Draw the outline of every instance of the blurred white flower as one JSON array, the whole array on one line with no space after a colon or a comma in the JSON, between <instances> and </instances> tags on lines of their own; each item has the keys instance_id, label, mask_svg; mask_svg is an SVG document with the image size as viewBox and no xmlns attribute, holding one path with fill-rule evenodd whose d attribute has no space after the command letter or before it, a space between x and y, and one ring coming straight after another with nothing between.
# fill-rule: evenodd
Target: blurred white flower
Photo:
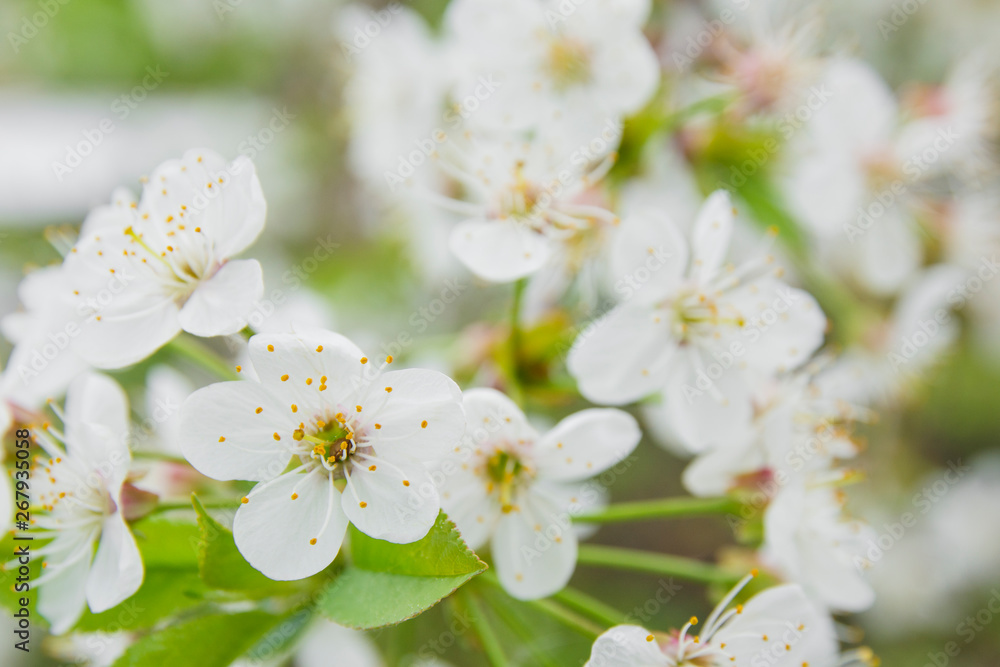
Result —
<instances>
[{"instance_id":1,"label":"blurred white flower","mask_svg":"<svg viewBox=\"0 0 1000 667\"><path fill-rule=\"evenodd\" d=\"M771 501L764 515L765 540L761 553L762 561L773 568L787 581L799 584L811 599L829 609L840 612L862 611L874 604L874 594L863 573L868 566L864 555L876 531L861 521L845 518L842 507L845 499L835 490L814 481L809 485L802 483L787 484Z\"/></svg>"},{"instance_id":2,"label":"blurred white flower","mask_svg":"<svg viewBox=\"0 0 1000 667\"><path fill-rule=\"evenodd\" d=\"M456 447L456 455L443 462L435 479L440 481L442 505L473 550L489 542L499 581L510 595L520 599L537 599L561 590L571 577L576 565L577 536L571 523L571 509L577 513L593 508L604 500L600 487L582 482L612 467L630 454L642 438L636 421L628 414L614 409L590 409L572 414L543 435L538 433L511 399L492 389L471 389L463 395L468 428L464 448Z\"/></svg>"},{"instance_id":3,"label":"blurred white flower","mask_svg":"<svg viewBox=\"0 0 1000 667\"><path fill-rule=\"evenodd\" d=\"M502 84L470 117L476 127L492 129L523 129L537 126L547 136L561 135L567 143L577 145L591 137L604 123L637 112L655 92L660 81L656 56L641 30L651 8L650 0L591 0L585 3L527 0L458 0L449 4L444 21L455 59L465 66L456 88L461 91L482 76L496 75Z\"/></svg>"},{"instance_id":4,"label":"blurred white flower","mask_svg":"<svg viewBox=\"0 0 1000 667\"><path fill-rule=\"evenodd\" d=\"M685 488L695 495L708 497L722 495L738 487L753 486L769 489L803 479L811 473L827 471L840 461L854 457L859 448L851 439L851 427L856 420L871 420L874 416L863 408L851 404L823 389L815 380L813 370L806 370L768 381L754 392L752 421L743 425L743 433L698 456L684 471ZM648 409L644 413L665 421L662 407Z\"/></svg>"},{"instance_id":5,"label":"blurred white flower","mask_svg":"<svg viewBox=\"0 0 1000 667\"><path fill-rule=\"evenodd\" d=\"M701 427L722 428L735 424L731 417L719 420L717 411L749 418L750 400L747 377L755 373L767 375L795 368L822 344L826 318L811 295L783 284L768 257L760 257L737 268L724 264L736 214L726 191L718 191L701 207L689 244L664 212L647 210L624 223L611 247L611 264L622 303L580 335L569 355L568 366L583 395L596 403L625 404L663 389L667 406L680 430L690 425L683 440L694 452L709 446L721 433L700 432ZM715 399L693 403L693 398L706 393Z\"/></svg>"},{"instance_id":6,"label":"blurred white flower","mask_svg":"<svg viewBox=\"0 0 1000 667\"><path fill-rule=\"evenodd\" d=\"M712 611L699 635L688 635L698 621L694 616L679 632L668 635L653 633L639 626L622 625L611 628L597 639L585 667L685 667L690 666L721 667L725 666L744 667L761 664L794 667L805 665L832 667L836 664L838 647L832 620L809 601L798 585L784 585L768 589L756 595L743 605L728 608L735 597L754 575L747 575Z\"/></svg>"},{"instance_id":7,"label":"blurred white flower","mask_svg":"<svg viewBox=\"0 0 1000 667\"><path fill-rule=\"evenodd\" d=\"M423 462L441 457L458 444L465 428L460 391L453 381L438 372L421 370L383 371L392 358L380 365L370 362L352 342L333 332L255 335L248 345L256 379L214 384L194 392L181 407L182 450L197 470L218 480L242 479L260 482L243 500L232 525L237 546L249 563L273 580L306 578L328 566L337 555L349 521L374 538L405 544L421 539L434 523L441 505ZM285 473L290 462L300 464Z\"/></svg>"},{"instance_id":8,"label":"blurred white flower","mask_svg":"<svg viewBox=\"0 0 1000 667\"><path fill-rule=\"evenodd\" d=\"M134 594L142 583L144 567L136 542L125 520L122 491L131 460L128 444L129 416L126 396L120 387L108 377L88 372L75 380L67 393L64 420L65 433L61 434L51 427L31 429L48 458L37 457L33 482L38 502L46 511L36 515L34 538L54 538L48 544L32 553L43 558L43 574L31 583L39 589L38 611L50 622L53 634L62 634L74 625L87 605L94 614L110 609Z\"/></svg>"},{"instance_id":9,"label":"blurred white flower","mask_svg":"<svg viewBox=\"0 0 1000 667\"><path fill-rule=\"evenodd\" d=\"M586 149L568 154L561 153L542 139L520 141L483 139L469 134L468 148L459 150L454 143L443 149L439 165L467 191L473 201L461 201L419 190L413 192L464 218L451 232L449 243L451 250L470 271L490 282L509 282L533 274L557 259L578 265L594 251L592 239L608 226L617 224L618 218L606 209L582 201L582 195L610 169L615 158L606 153L614 148L620 138L621 126L614 124L605 127L606 138L592 154Z\"/></svg>"},{"instance_id":10,"label":"blurred white flower","mask_svg":"<svg viewBox=\"0 0 1000 667\"><path fill-rule=\"evenodd\" d=\"M247 325L247 317L264 291L260 265L254 260L233 260L234 256L251 245L263 229L266 206L252 162L243 156L228 164L213 152L198 149L187 152L182 159L165 162L152 173L139 204L120 199L110 206L98 208L85 221L80 240L63 263L79 312L86 314L73 345L83 358L98 367L115 368L139 362L183 330L202 337L235 333Z\"/></svg>"}]
</instances>

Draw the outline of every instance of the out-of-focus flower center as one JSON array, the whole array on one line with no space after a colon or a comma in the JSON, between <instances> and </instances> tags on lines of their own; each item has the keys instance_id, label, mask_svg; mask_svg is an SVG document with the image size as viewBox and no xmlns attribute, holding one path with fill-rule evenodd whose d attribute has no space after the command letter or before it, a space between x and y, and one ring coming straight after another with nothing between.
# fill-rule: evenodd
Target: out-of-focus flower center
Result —
<instances>
[{"instance_id":1,"label":"out-of-focus flower center","mask_svg":"<svg viewBox=\"0 0 1000 667\"><path fill-rule=\"evenodd\" d=\"M556 90L565 90L573 86L584 84L590 80L592 72L589 49L582 42L566 37L561 37L552 40L549 46L545 68Z\"/></svg>"},{"instance_id":2,"label":"out-of-focus flower center","mask_svg":"<svg viewBox=\"0 0 1000 667\"><path fill-rule=\"evenodd\" d=\"M487 489L490 493L496 492L503 512L508 513L515 508L513 502L515 489L519 483L523 482L528 469L523 465L517 457L505 451L499 451L488 460L486 466L486 474L488 478Z\"/></svg>"}]
</instances>

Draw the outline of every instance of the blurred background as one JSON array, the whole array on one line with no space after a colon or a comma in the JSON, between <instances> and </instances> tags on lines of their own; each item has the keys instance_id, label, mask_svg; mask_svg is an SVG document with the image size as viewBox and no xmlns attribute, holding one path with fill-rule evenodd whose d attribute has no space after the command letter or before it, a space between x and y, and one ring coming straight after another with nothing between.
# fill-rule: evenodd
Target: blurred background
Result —
<instances>
[{"instance_id":1,"label":"blurred background","mask_svg":"<svg viewBox=\"0 0 1000 667\"><path fill-rule=\"evenodd\" d=\"M349 148L359 112L344 91L362 56L344 47L379 8L315 0L1 0L0 26L0 312L18 310L16 286L27 270L54 262L91 207L106 203L120 184L139 190L139 178L161 162L201 145L230 158L246 153L256 162L269 207L266 231L251 253L263 263L268 294L277 289L276 304L352 337L364 347L401 355L407 364L442 368L464 385L489 384L504 374L500 352L511 288L478 282L445 252L447 227L422 215L404 215L374 188ZM858 462L864 479L850 489L852 512L870 522L886 541L870 573L878 598L872 611L843 620L842 634L870 645L887 665L922 667L951 640L963 648L949 664L990 667L1000 664L1000 620L990 606L1000 609L1000 326L963 326L959 342L856 434L868 447ZM1000 3L989 0L841 0L827 3L818 42L867 60L901 96L940 84L974 46L990 46L1000 21ZM580 567L572 583L652 628L676 627L711 608L702 586ZM369 635L387 665L408 665L432 656L454 665L486 664L471 650L456 608L447 601L412 621ZM739 561L743 556L724 518L638 523L603 527L592 540L700 558ZM557 389L563 361L549 351L570 343L579 314L570 308L545 312L528 325L524 356L529 403L559 416L582 406L581 400ZM581 664L590 642L498 598L495 619L511 654L524 664ZM719 9L717 4L658 0L645 31L663 60L668 107L695 93L671 77L670 53ZM682 459L645 442L610 491L615 501L681 495ZM710 169L728 173L753 147L745 138L717 135L712 150L687 153L692 182L710 192ZM87 663L86 648L46 639L48 655L11 653L6 638L0 648L0 665ZM445 0L416 0L404 4L424 20L431 35L438 30ZM981 312L1000 312L1000 289L994 284L976 295L976 307L958 314L964 321ZM629 152L642 135L641 120L627 123L621 163L640 175L644 168ZM119 377L139 392L147 371L163 360L156 357ZM402 46L384 66L435 67L434 62L413 63ZM388 92L362 112L376 115L381 104L407 106ZM916 524L898 531L901 515L914 513ZM523 641L528 630L543 637L540 647ZM394 128L408 145L404 113ZM317 247L336 247L319 258Z\"/></svg>"}]
</instances>

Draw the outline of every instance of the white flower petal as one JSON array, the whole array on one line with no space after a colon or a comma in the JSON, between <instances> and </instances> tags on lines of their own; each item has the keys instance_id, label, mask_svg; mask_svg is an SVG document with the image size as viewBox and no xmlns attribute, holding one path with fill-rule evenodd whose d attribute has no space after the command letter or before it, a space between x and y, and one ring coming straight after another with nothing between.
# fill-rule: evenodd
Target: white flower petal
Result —
<instances>
[{"instance_id":1,"label":"white flower petal","mask_svg":"<svg viewBox=\"0 0 1000 667\"><path fill-rule=\"evenodd\" d=\"M470 221L459 224L452 232L449 243L451 250L468 269L485 280L500 283L510 282L532 274L547 263L552 253L550 242L543 236L524 225L511 220L503 221Z\"/></svg>"},{"instance_id":2,"label":"white flower petal","mask_svg":"<svg viewBox=\"0 0 1000 667\"><path fill-rule=\"evenodd\" d=\"M50 623L52 634L63 634L75 625L85 609L87 583L92 557L93 545L87 534L65 534L55 539L67 541L67 553L78 557L63 567L63 562L48 562L50 568L61 568L46 582L38 587L38 612ZM80 541L84 537L86 544ZM81 554L80 549L87 550Z\"/></svg>"},{"instance_id":3,"label":"white flower petal","mask_svg":"<svg viewBox=\"0 0 1000 667\"><path fill-rule=\"evenodd\" d=\"M144 568L141 556L134 537L129 529L121 512L116 512L104 519L99 545L86 583L86 596L91 612L98 613L114 607L133 595L143 583Z\"/></svg>"},{"instance_id":4,"label":"white flower petal","mask_svg":"<svg viewBox=\"0 0 1000 667\"><path fill-rule=\"evenodd\" d=\"M381 428L367 430L367 441L376 447L380 456L402 454L415 460L430 460L449 454L460 444L466 428L466 421L462 404L462 394L455 382L443 374L435 371L419 369L406 369L384 373L374 381L366 394L357 403L362 406L361 417L365 423L378 423ZM366 410L371 411L371 416L366 418Z\"/></svg>"},{"instance_id":5,"label":"white flower petal","mask_svg":"<svg viewBox=\"0 0 1000 667\"><path fill-rule=\"evenodd\" d=\"M650 639L653 635L647 630L639 626L621 625L610 629L598 637L593 646L589 660L585 663L584 667L669 667L671 663L656 641Z\"/></svg>"},{"instance_id":6,"label":"white flower petal","mask_svg":"<svg viewBox=\"0 0 1000 667\"><path fill-rule=\"evenodd\" d=\"M438 468L432 477L435 481L441 479L442 483L438 486L442 507L450 519L455 523L467 545L473 550L477 550L486 543L493 532L500 515L500 506L496 499L487 493L487 480L472 470L470 465L446 461L442 466L450 465L459 468L448 473L445 467Z\"/></svg>"},{"instance_id":7,"label":"white flower petal","mask_svg":"<svg viewBox=\"0 0 1000 667\"><path fill-rule=\"evenodd\" d=\"M678 286L683 278L688 259L688 245L683 235L665 211L645 208L623 220L613 239L610 258L615 290L626 298L635 298L644 304L661 300Z\"/></svg>"},{"instance_id":8,"label":"white flower petal","mask_svg":"<svg viewBox=\"0 0 1000 667\"><path fill-rule=\"evenodd\" d=\"M641 432L635 419L627 413L614 409L587 409L566 417L536 443L534 462L540 476L546 479L561 481L576 481L595 476L626 458L635 448L641 438Z\"/></svg>"},{"instance_id":9,"label":"white flower petal","mask_svg":"<svg viewBox=\"0 0 1000 667\"><path fill-rule=\"evenodd\" d=\"M350 479L342 500L343 511L357 528L371 537L397 543L410 543L423 538L434 524L440 509L440 502L437 490L423 464L397 456L388 461L384 459L376 460L355 454L351 461Z\"/></svg>"},{"instance_id":10,"label":"white flower petal","mask_svg":"<svg viewBox=\"0 0 1000 667\"><path fill-rule=\"evenodd\" d=\"M299 468L255 487L248 495L248 502L240 506L234 518L233 531L237 548L250 564L269 578L277 580L293 580L308 577L326 568L337 556L347 528L348 521L341 508L341 495L327 473L322 470L305 474Z\"/></svg>"},{"instance_id":11,"label":"white flower petal","mask_svg":"<svg viewBox=\"0 0 1000 667\"><path fill-rule=\"evenodd\" d=\"M130 458L128 443L129 429L129 413L127 397L119 384L104 374L89 372L76 379L69 387L65 404L65 429L67 453L86 461L95 469L110 463L117 467L125 465ZM100 433L95 435L87 425L100 427Z\"/></svg>"},{"instance_id":12,"label":"white flower petal","mask_svg":"<svg viewBox=\"0 0 1000 667\"><path fill-rule=\"evenodd\" d=\"M501 516L491 542L491 551L499 580L506 592L515 598L525 600L542 598L561 590L571 578L576 565L577 540L568 515L542 497L534 495L529 489L516 499L515 508Z\"/></svg>"},{"instance_id":13,"label":"white flower petal","mask_svg":"<svg viewBox=\"0 0 1000 667\"><path fill-rule=\"evenodd\" d=\"M146 358L172 339L181 331L178 307L172 299L150 295L148 299L129 299L130 308L125 302L114 301L116 308L114 313L102 314L100 321L92 318L81 323L79 335L73 341L74 348L85 361L99 368L115 369L134 364Z\"/></svg>"},{"instance_id":14,"label":"white flower petal","mask_svg":"<svg viewBox=\"0 0 1000 667\"><path fill-rule=\"evenodd\" d=\"M692 243L691 276L702 284L713 276L723 264L727 254L735 217L734 209L728 191L718 190L709 196L699 212L692 231Z\"/></svg>"},{"instance_id":15,"label":"white flower petal","mask_svg":"<svg viewBox=\"0 0 1000 667\"><path fill-rule=\"evenodd\" d=\"M197 470L210 477L221 480L267 480L275 478L284 470L291 457L289 446L292 434L298 423L288 406L277 403L262 386L252 381L237 381L214 384L194 392L182 405L180 414L182 439L181 447L185 457ZM277 442L274 438L275 433L286 440Z\"/></svg>"},{"instance_id":16,"label":"white flower petal","mask_svg":"<svg viewBox=\"0 0 1000 667\"><path fill-rule=\"evenodd\" d=\"M518 406L503 393L491 388L472 388L463 393L463 404L467 425L465 436L465 445L472 450L487 447L490 443L506 441L511 442L525 441L534 443L538 435Z\"/></svg>"},{"instance_id":17,"label":"white flower petal","mask_svg":"<svg viewBox=\"0 0 1000 667\"><path fill-rule=\"evenodd\" d=\"M626 304L616 308L604 319L594 323L578 337L569 355L567 363L570 372L578 382L581 394L596 403L616 405L628 403L653 393L663 386L669 375L670 361L678 349L669 331L669 318L657 316L656 311L638 305Z\"/></svg>"},{"instance_id":18,"label":"white flower petal","mask_svg":"<svg viewBox=\"0 0 1000 667\"><path fill-rule=\"evenodd\" d=\"M262 297L264 288L261 266L256 260L231 260L222 266L212 277L198 285L180 311L178 321L184 330L197 336L208 337L237 333L247 325L249 316Z\"/></svg>"}]
</instances>

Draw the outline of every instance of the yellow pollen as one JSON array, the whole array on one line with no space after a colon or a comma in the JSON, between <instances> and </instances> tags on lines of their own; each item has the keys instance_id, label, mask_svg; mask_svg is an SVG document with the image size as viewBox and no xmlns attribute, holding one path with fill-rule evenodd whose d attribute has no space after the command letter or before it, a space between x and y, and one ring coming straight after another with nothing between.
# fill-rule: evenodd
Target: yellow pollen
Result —
<instances>
[{"instance_id":1,"label":"yellow pollen","mask_svg":"<svg viewBox=\"0 0 1000 667\"><path fill-rule=\"evenodd\" d=\"M429 423L425 420L421 422L421 428L426 428L428 424Z\"/></svg>"},{"instance_id":2,"label":"yellow pollen","mask_svg":"<svg viewBox=\"0 0 1000 667\"><path fill-rule=\"evenodd\" d=\"M289 375L287 374L285 374L280 377L281 381L286 381L289 379Z\"/></svg>"},{"instance_id":3,"label":"yellow pollen","mask_svg":"<svg viewBox=\"0 0 1000 667\"><path fill-rule=\"evenodd\" d=\"M263 408L261 407L257 407L255 411L256 414L260 414L262 412Z\"/></svg>"},{"instance_id":4,"label":"yellow pollen","mask_svg":"<svg viewBox=\"0 0 1000 667\"><path fill-rule=\"evenodd\" d=\"M315 538L311 538L309 542L311 544L309 545L314 545L317 543L317 539ZM211 184L208 185L211 186Z\"/></svg>"},{"instance_id":5,"label":"yellow pollen","mask_svg":"<svg viewBox=\"0 0 1000 667\"><path fill-rule=\"evenodd\" d=\"M359 504L359 507L362 508L362 509L367 507L367 503L363 501L362 500Z\"/></svg>"},{"instance_id":6,"label":"yellow pollen","mask_svg":"<svg viewBox=\"0 0 1000 667\"><path fill-rule=\"evenodd\" d=\"M241 372L242 368L240 365L237 365L236 368L236 372Z\"/></svg>"},{"instance_id":7,"label":"yellow pollen","mask_svg":"<svg viewBox=\"0 0 1000 667\"><path fill-rule=\"evenodd\" d=\"M378 423L376 423L375 422L374 427L376 430L380 430L382 426Z\"/></svg>"},{"instance_id":8,"label":"yellow pollen","mask_svg":"<svg viewBox=\"0 0 1000 667\"><path fill-rule=\"evenodd\" d=\"M298 408L296 404L292 404L290 407L292 412L295 413L298 411Z\"/></svg>"},{"instance_id":9,"label":"yellow pollen","mask_svg":"<svg viewBox=\"0 0 1000 667\"><path fill-rule=\"evenodd\" d=\"M301 441L304 437L304 431L301 429L296 429L293 433L293 440L297 441Z\"/></svg>"},{"instance_id":10,"label":"yellow pollen","mask_svg":"<svg viewBox=\"0 0 1000 667\"><path fill-rule=\"evenodd\" d=\"M279 441L281 440L280 436L276 431L273 435L274 440Z\"/></svg>"},{"instance_id":11,"label":"yellow pollen","mask_svg":"<svg viewBox=\"0 0 1000 667\"><path fill-rule=\"evenodd\" d=\"M410 482L407 480L403 480L402 483L405 487L409 487L410 486Z\"/></svg>"},{"instance_id":12,"label":"yellow pollen","mask_svg":"<svg viewBox=\"0 0 1000 667\"><path fill-rule=\"evenodd\" d=\"M386 358L386 363L390 363L390 365L393 361L393 359L392 355L388 355Z\"/></svg>"},{"instance_id":13,"label":"yellow pollen","mask_svg":"<svg viewBox=\"0 0 1000 667\"><path fill-rule=\"evenodd\" d=\"M292 493L291 496L291 500L295 500L298 498L298 494L296 493Z\"/></svg>"},{"instance_id":14,"label":"yellow pollen","mask_svg":"<svg viewBox=\"0 0 1000 667\"><path fill-rule=\"evenodd\" d=\"M316 352L318 352L318 353L323 351L323 347L324 346L320 345L316 347Z\"/></svg>"},{"instance_id":15,"label":"yellow pollen","mask_svg":"<svg viewBox=\"0 0 1000 667\"><path fill-rule=\"evenodd\" d=\"M696 625L698 624L698 620L697 617L693 616L689 619L689 623L692 625Z\"/></svg>"},{"instance_id":16,"label":"yellow pollen","mask_svg":"<svg viewBox=\"0 0 1000 667\"><path fill-rule=\"evenodd\" d=\"M311 385L313 381L313 379L311 378L307 378L306 380L306 384L309 385Z\"/></svg>"},{"instance_id":17,"label":"yellow pollen","mask_svg":"<svg viewBox=\"0 0 1000 667\"><path fill-rule=\"evenodd\" d=\"M655 638L654 635L651 634L646 637L646 641L649 642L653 642Z\"/></svg>"},{"instance_id":18,"label":"yellow pollen","mask_svg":"<svg viewBox=\"0 0 1000 667\"><path fill-rule=\"evenodd\" d=\"M243 504L247 504L249 501L248 497L244 496L241 500L242 505Z\"/></svg>"},{"instance_id":19,"label":"yellow pollen","mask_svg":"<svg viewBox=\"0 0 1000 667\"><path fill-rule=\"evenodd\" d=\"M267 351L272 352L274 351L274 347L272 344L268 344L267 347Z\"/></svg>"},{"instance_id":20,"label":"yellow pollen","mask_svg":"<svg viewBox=\"0 0 1000 667\"><path fill-rule=\"evenodd\" d=\"M220 442L220 443L225 441L225 437L224 436L220 436L218 442Z\"/></svg>"},{"instance_id":21,"label":"yellow pollen","mask_svg":"<svg viewBox=\"0 0 1000 667\"><path fill-rule=\"evenodd\" d=\"M378 468L375 467L377 466L373 464L374 465L369 466L369 471L374 471Z\"/></svg>"},{"instance_id":22,"label":"yellow pollen","mask_svg":"<svg viewBox=\"0 0 1000 667\"><path fill-rule=\"evenodd\" d=\"M392 387L385 387L385 391L388 393L391 393L392 389Z\"/></svg>"},{"instance_id":23,"label":"yellow pollen","mask_svg":"<svg viewBox=\"0 0 1000 667\"><path fill-rule=\"evenodd\" d=\"M360 359L360 363L362 364L366 364L368 361L367 357L363 357Z\"/></svg>"},{"instance_id":24,"label":"yellow pollen","mask_svg":"<svg viewBox=\"0 0 1000 667\"><path fill-rule=\"evenodd\" d=\"M360 405L356 405L356 410L359 414L362 410L362 406Z\"/></svg>"}]
</instances>

